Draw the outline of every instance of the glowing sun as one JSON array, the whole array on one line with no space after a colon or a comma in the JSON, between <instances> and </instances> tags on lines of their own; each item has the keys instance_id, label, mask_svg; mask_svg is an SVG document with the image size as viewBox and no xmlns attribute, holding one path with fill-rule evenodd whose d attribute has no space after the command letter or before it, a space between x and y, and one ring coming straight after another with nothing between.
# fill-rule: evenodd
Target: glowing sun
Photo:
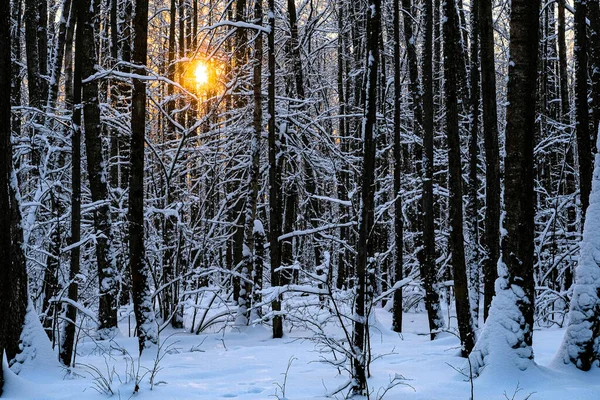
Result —
<instances>
[{"instance_id":1,"label":"glowing sun","mask_svg":"<svg viewBox=\"0 0 600 400\"><path fill-rule=\"evenodd\" d=\"M208 83L209 79L209 74L207 66L203 63L201 62L196 65L196 66L194 70L194 77L197 85L204 85Z\"/></svg>"}]
</instances>

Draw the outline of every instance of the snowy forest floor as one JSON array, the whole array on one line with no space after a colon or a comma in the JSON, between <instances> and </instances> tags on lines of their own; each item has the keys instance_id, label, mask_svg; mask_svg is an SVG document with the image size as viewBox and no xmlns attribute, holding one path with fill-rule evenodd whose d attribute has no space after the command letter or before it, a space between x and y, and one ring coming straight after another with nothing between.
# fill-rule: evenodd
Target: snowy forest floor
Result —
<instances>
[{"instance_id":1,"label":"snowy forest floor","mask_svg":"<svg viewBox=\"0 0 600 400\"><path fill-rule=\"evenodd\" d=\"M123 336L108 342L83 341L78 348L77 365L70 375L54 361L53 353L40 351L35 360L24 367L19 376L7 371L4 398L21 399L92 399L120 398L167 399L286 399L290 400L321 399L348 380L347 372L339 374L336 368L319 360L324 355L313 341L307 339L312 332L297 329L287 330L283 339L273 340L268 326L256 326L241 330L196 335L171 331L162 333L163 343L153 389L149 383L157 351L145 352L138 364L137 351L137 338ZM373 359L369 384L374 400L396 374L406 377L405 385L396 386L387 392L384 399L457 399L466 400L470 398L470 382L455 370L469 366L458 355L459 340L450 333L443 333L433 342L428 340L426 314L404 313L404 334L391 332L391 313L377 307L375 324L371 329ZM590 372L582 372L570 367L550 368L551 361L562 339L564 329L537 329L534 335L534 348L538 368L524 372L484 371L481 377L474 380L474 398L484 400L502 399L519 400L540 400L600 400L600 369L595 368ZM138 394L133 395L135 374L142 377ZM347 390L337 395L338 400L344 397ZM127 320L121 330L127 333ZM281 393L285 385L285 398Z\"/></svg>"}]
</instances>

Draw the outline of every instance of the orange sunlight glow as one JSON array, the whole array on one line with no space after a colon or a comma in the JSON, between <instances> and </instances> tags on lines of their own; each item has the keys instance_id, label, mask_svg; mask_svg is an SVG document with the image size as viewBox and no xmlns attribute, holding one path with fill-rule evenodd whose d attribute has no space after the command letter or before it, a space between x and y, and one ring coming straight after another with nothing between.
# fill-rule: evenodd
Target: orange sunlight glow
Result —
<instances>
[{"instance_id":1,"label":"orange sunlight glow","mask_svg":"<svg viewBox=\"0 0 600 400\"><path fill-rule=\"evenodd\" d=\"M196 66L194 70L194 77L197 85L201 86L207 84L209 81L209 72L207 67L205 63L199 62Z\"/></svg>"}]
</instances>

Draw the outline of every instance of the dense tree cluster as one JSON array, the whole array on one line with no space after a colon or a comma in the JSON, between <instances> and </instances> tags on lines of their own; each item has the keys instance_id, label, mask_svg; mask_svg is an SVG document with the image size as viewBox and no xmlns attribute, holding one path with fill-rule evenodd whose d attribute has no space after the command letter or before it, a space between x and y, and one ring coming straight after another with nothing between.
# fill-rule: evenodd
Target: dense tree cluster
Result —
<instances>
[{"instance_id":1,"label":"dense tree cluster","mask_svg":"<svg viewBox=\"0 0 600 400\"><path fill-rule=\"evenodd\" d=\"M312 314L297 311L300 296L307 296L341 325L346 340L321 339L346 356L352 394L368 394L369 322L372 307L384 307L393 313L393 331L402 332L402 311L426 311L432 341L443 329L455 330L476 371L506 356L521 370L533 363L532 336L534 326L569 326L558 359L587 371L600 357L600 275L597 257L598 174L593 174L600 109L600 8L597 0L458 0L231 0L0 0L0 227L0 314L0 344L11 365L21 362L19 342L27 311L37 315L62 364L72 366L80 332L101 341L119 335L119 323L130 319L129 334L139 337L139 353L159 342L159 334L168 326L198 334L208 329L261 323L272 326L274 339L283 337L286 324L318 325ZM452 310L456 327L449 326L442 310Z\"/></svg>"}]
</instances>

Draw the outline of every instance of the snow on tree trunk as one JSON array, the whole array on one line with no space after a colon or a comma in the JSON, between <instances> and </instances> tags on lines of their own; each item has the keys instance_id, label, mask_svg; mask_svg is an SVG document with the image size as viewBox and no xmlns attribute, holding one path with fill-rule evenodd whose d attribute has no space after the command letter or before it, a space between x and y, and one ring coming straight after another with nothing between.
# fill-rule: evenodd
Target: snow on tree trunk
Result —
<instances>
[{"instance_id":1,"label":"snow on tree trunk","mask_svg":"<svg viewBox=\"0 0 600 400\"><path fill-rule=\"evenodd\" d=\"M131 167L130 178L129 214L130 228L129 232L130 248L130 267L132 278L132 292L137 328L140 355L145 348L158 343L158 331L156 323L152 298L152 293L149 283L151 273L149 265L145 262L144 231L144 150L146 119L146 83L141 79L133 79L131 129L132 133L130 163ZM134 43L133 62L137 65L145 66L147 62L148 3L140 1L135 3L134 29L136 33ZM136 74L143 75L147 74L145 68L139 68Z\"/></svg>"},{"instance_id":2,"label":"snow on tree trunk","mask_svg":"<svg viewBox=\"0 0 600 400\"><path fill-rule=\"evenodd\" d=\"M569 323L562 343L554 360L555 364L562 362L566 364L572 363L578 368L585 371L589 370L594 362L600 360L600 155L596 153L593 173L592 190L584 224L583 239L580 246L579 263L575 272L575 280L569 313Z\"/></svg>"},{"instance_id":3,"label":"snow on tree trunk","mask_svg":"<svg viewBox=\"0 0 600 400\"><path fill-rule=\"evenodd\" d=\"M0 258L3 264L0 270L0 355L5 354L9 363L16 358L21 349L19 345L25 318L28 295L26 261L23 249L23 235L16 177L12 163L11 122L11 63L10 6L8 1L1 1L0 6L0 43L4 44L0 48L0 90L3 94L0 98L0 210L0 225L2 229L0 236ZM4 384L4 374L0 365L0 395Z\"/></svg>"},{"instance_id":4,"label":"snow on tree trunk","mask_svg":"<svg viewBox=\"0 0 600 400\"><path fill-rule=\"evenodd\" d=\"M534 365L532 343L534 312L534 219L535 209L533 187L533 158L535 122L535 107L536 87L539 15L540 2L531 0L512 0L510 31L510 51L509 76L507 96L508 103L506 121L505 198L506 208L504 222L505 231L502 240L502 254L498 263L498 278L495 284L496 295L493 300L483 331L470 356L472 371L477 376L485 365L495 371L508 371L515 368L524 370Z\"/></svg>"}]
</instances>

